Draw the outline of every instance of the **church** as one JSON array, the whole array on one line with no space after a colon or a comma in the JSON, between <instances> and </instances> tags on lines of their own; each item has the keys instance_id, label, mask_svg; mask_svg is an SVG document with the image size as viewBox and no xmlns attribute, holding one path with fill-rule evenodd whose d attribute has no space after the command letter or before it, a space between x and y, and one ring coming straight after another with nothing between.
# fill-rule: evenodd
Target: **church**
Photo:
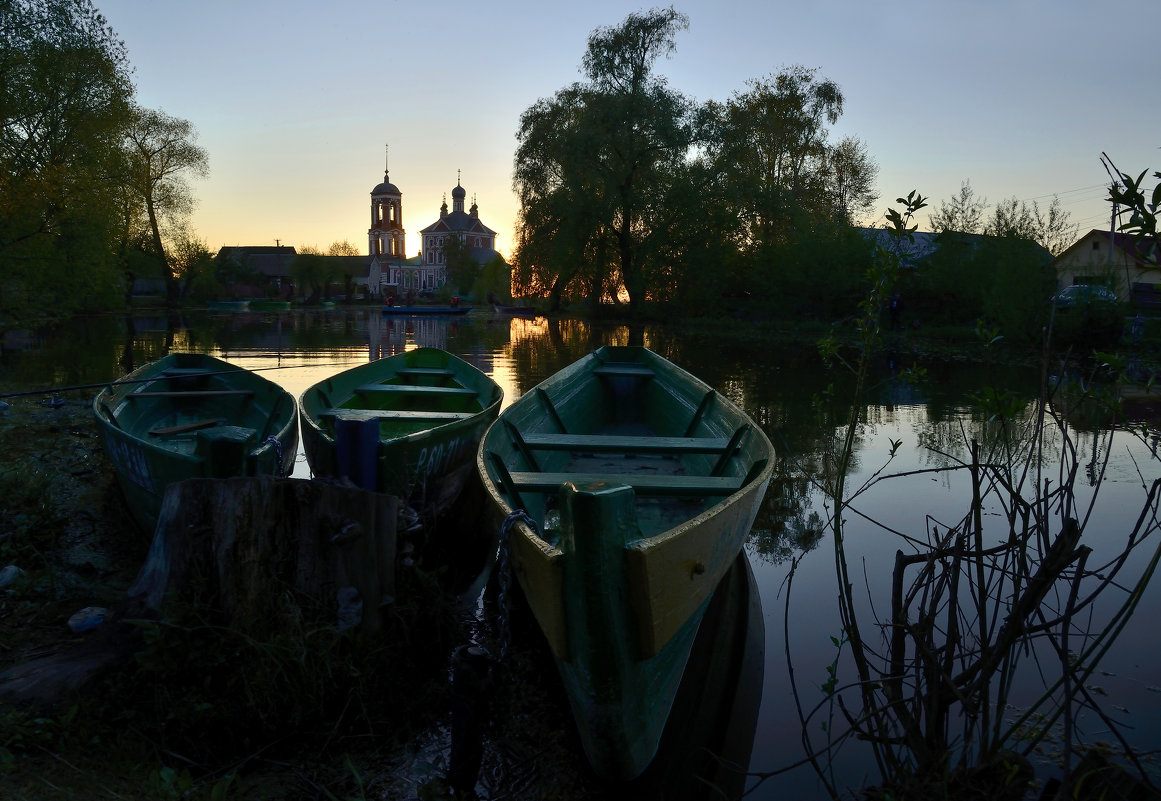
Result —
<instances>
[{"instance_id":1,"label":"church","mask_svg":"<svg viewBox=\"0 0 1161 801\"><path fill-rule=\"evenodd\" d=\"M409 295L437 291L448 281L446 244L453 235L464 243L471 257L482 265L496 255L496 233L481 222L475 200L468 211L464 210L466 193L459 180L452 190L452 209L449 213L445 195L438 220L421 230L421 250L414 258L407 258L402 214L402 191L389 180L389 172L385 169L384 180L371 190L371 224L368 232L371 275L379 274L382 295L401 297Z\"/></svg>"}]
</instances>

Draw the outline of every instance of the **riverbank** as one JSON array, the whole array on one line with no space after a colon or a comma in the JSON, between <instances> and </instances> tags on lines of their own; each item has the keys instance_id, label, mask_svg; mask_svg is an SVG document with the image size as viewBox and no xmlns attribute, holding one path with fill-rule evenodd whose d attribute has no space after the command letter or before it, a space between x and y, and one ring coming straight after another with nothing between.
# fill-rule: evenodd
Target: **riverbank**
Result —
<instances>
[{"instance_id":1,"label":"riverbank","mask_svg":"<svg viewBox=\"0 0 1161 801\"><path fill-rule=\"evenodd\" d=\"M0 721L0 796L11 799L298 799L343 798L408 799L445 797L453 694L448 676L451 651L468 639L473 620L446 607L432 578L416 566L401 593L391 638L373 644L310 629L266 643L243 642L193 610L180 610L161 628L149 629L134 658L48 708L23 708L6 703ZM150 540L129 518L100 442L87 397L67 395L45 403L33 398L16 398L0 417L0 562L19 568L19 577L0 590L0 671L35 660L66 659L93 634L72 632L67 622L76 612L89 607L115 608L143 562ZM496 710L484 753L481 786L507 798L590 798L571 721L550 660L531 636L511 648L509 686L519 686Z\"/></svg>"}]
</instances>

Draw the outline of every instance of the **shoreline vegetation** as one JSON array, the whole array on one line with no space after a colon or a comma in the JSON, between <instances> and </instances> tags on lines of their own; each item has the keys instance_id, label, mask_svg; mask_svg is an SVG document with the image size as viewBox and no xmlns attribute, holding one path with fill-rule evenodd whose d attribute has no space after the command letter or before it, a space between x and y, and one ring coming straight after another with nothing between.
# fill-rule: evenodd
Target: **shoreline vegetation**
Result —
<instances>
[{"instance_id":1,"label":"shoreline vegetation","mask_svg":"<svg viewBox=\"0 0 1161 801\"><path fill-rule=\"evenodd\" d=\"M408 642L418 630L431 633L423 672L397 646L347 642L303 630L268 643L232 641L219 624L188 608L152 631L131 663L49 710L6 706L0 719L0 788L13 798L443 798L447 757L447 722L454 702L444 663L455 644L466 641L471 623L443 606L429 576L415 572L411 589L419 599L399 624ZM4 668L76 647L85 640L62 623L87 605L114 608L141 564L150 541L127 516L91 418L91 391L15 398L0 416L0 562L18 565L24 573L0 593L0 636ZM534 636L515 644L510 684L523 692L503 694L497 729L505 733L497 742L488 741L481 782L533 797L540 791L561 799L593 797L574 763L577 746L566 706ZM973 329L947 327L934 336L922 329L885 333L873 350L960 361L1009 359L1032 368L1042 359L1030 349L1012 347L1002 356ZM674 324L728 346L740 337L813 349L835 327L819 322L694 320ZM242 709L261 710L257 721L246 722ZM850 347L858 351L857 327L850 324ZM428 675L417 691L414 675Z\"/></svg>"}]
</instances>

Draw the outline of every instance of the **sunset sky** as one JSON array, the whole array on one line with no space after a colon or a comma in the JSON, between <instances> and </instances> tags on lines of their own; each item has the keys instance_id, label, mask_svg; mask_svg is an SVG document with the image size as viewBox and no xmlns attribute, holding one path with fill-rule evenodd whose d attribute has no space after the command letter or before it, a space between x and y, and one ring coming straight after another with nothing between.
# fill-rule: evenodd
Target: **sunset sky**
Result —
<instances>
[{"instance_id":1,"label":"sunset sky","mask_svg":"<svg viewBox=\"0 0 1161 801\"><path fill-rule=\"evenodd\" d=\"M210 176L192 184L199 201L191 226L214 252L222 245L327 245L346 239L366 254L370 190L383 179L385 144L390 146L390 179L402 190L408 256L419 250L418 231L438 219L439 207L461 176L469 202L475 197L482 221L498 232L497 249L510 256L517 210L511 179L519 116L533 103L582 78L579 68L589 33L651 6L605 0L584 3L336 0L329 5L295 0L204 0L198 3L137 0L93 0L128 47L140 104L191 121L209 155ZM1103 150L1126 172L1161 169L1161 65L1156 59L1157 0L902 0L889 3L843 0L807 3L686 0L673 5L691 19L672 57L655 65L672 87L699 101L727 99L751 80L799 63L840 84L847 103L831 137L859 136L879 165L880 215L895 198L915 188L938 206L967 182L990 205L1014 197L1046 208L1056 194L1082 232L1108 226L1107 175L1099 159Z\"/></svg>"}]
</instances>

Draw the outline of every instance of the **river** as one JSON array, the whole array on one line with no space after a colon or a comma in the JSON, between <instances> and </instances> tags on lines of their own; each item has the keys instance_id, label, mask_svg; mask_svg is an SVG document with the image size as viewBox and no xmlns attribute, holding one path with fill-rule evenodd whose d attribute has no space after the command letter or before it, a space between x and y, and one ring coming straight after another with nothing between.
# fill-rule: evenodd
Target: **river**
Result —
<instances>
[{"instance_id":1,"label":"river","mask_svg":"<svg viewBox=\"0 0 1161 801\"><path fill-rule=\"evenodd\" d=\"M565 365L603 344L645 344L727 395L763 427L780 454L778 469L745 549L758 582L765 625L765 670L750 769L771 772L804 760L803 729L789 683L791 664L804 710L826 699L822 689L833 672L839 687L856 677L836 611L837 584L832 532L823 525L832 507L821 487L833 479L826 453L845 431L854 384L849 370L824 365L810 343L788 344L747 336L731 323L735 336L689 333L661 325L635 327L571 320L515 319L477 310L458 318L396 318L370 308L277 312L84 318L45 335L7 339L0 354L0 384L18 389L99 384L170 351L204 351L262 373L298 396L306 387L342 369L418 346L441 347L477 365L504 387L505 406ZM971 506L967 471L934 471L957 461L969 462L972 439L988 448L1006 440L994 413L1006 408L1009 429L1033 422L1041 368L920 358L904 334L892 352L876 360L860 414L846 496L860 490L846 521L847 553L865 635L877 649L888 631L869 618L886 619L895 551L959 524ZM1053 405L1063 424L1050 427L1029 485L1058 484L1062 455L1078 468L1074 493L1084 526L1082 541L1093 549L1088 566L1103 565L1120 552L1145 503L1146 488L1161 475L1157 447L1161 432L1153 403L1135 404L1128 424L1111 431L1091 404L1075 403L1078 378L1073 375L1071 403ZM1087 742L1115 742L1109 720L1129 744L1142 751L1161 749L1161 648L1153 616L1161 612L1161 590L1154 581L1143 593L1138 611L1087 683L1105 717L1086 711L1076 725ZM760 782L751 779L750 799L823 798L823 786L812 767L803 764ZM847 741L828 764L838 788L856 788L877 780L867 749ZM1095 631L1127 595L1111 586L1071 640L1080 651L1083 627ZM842 722L839 711L824 705L805 727L816 750ZM1019 703L1035 697L1039 667L1030 657L1024 661L1008 716L1018 715ZM1133 584L1161 535L1153 530L1117 579L1122 588ZM994 496L983 505L984 538L1005 537L1004 505ZM301 452L293 475L310 477ZM1032 756L1038 771L1050 772L1043 757Z\"/></svg>"}]
</instances>

